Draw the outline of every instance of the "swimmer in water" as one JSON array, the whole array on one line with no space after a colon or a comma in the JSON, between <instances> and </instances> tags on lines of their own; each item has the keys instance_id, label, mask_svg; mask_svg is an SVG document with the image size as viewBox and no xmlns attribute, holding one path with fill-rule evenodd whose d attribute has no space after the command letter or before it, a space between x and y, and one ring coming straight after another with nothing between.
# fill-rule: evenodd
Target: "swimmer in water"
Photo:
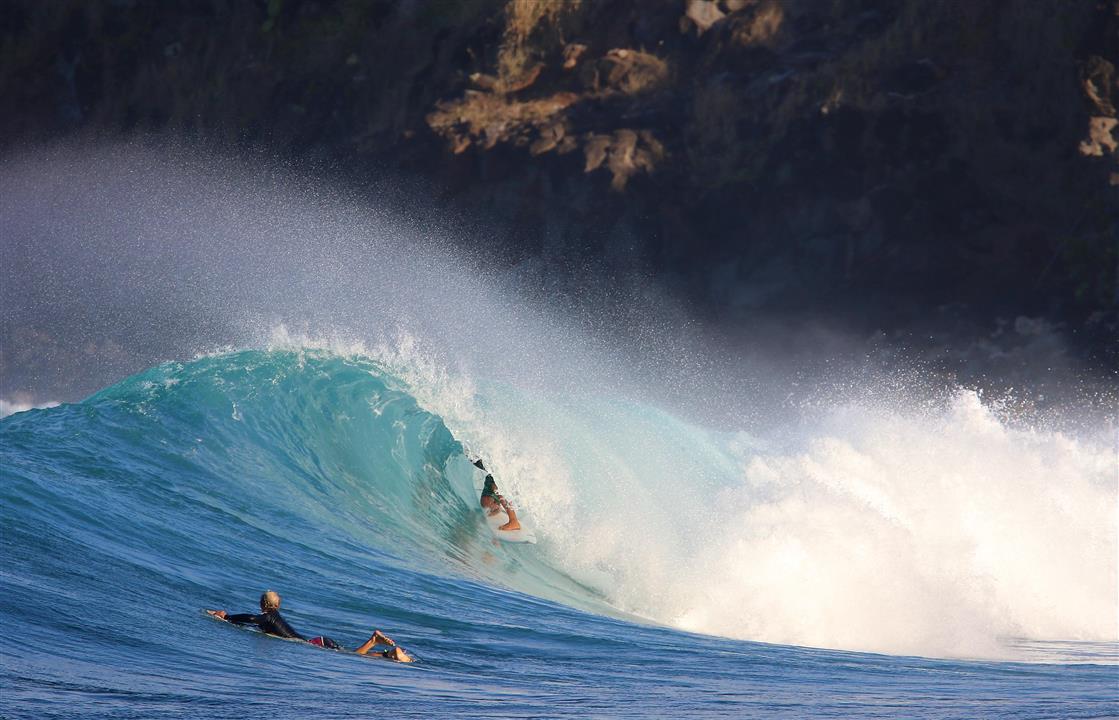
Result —
<instances>
[{"instance_id":1,"label":"swimmer in water","mask_svg":"<svg viewBox=\"0 0 1119 720\"><path fill-rule=\"evenodd\" d=\"M480 505L487 514L491 516L496 514L503 509L508 517L508 521L497 529L504 531L520 530L521 526L515 511L511 505L497 490L495 481L492 475L487 472L482 493L480 497ZM473 464L481 470L486 471L481 459L476 459Z\"/></svg>"},{"instance_id":2,"label":"swimmer in water","mask_svg":"<svg viewBox=\"0 0 1119 720\"><path fill-rule=\"evenodd\" d=\"M318 636L309 639L296 632L279 613L281 598L275 591L268 590L261 594L260 603L261 614L228 614L223 610L206 610L211 616L238 625L255 625L264 633L283 638L302 640L323 648L345 650L330 637ZM409 655L393 641L376 629L371 637L353 652L366 656L377 645L386 645L388 649L373 654L374 657L380 657L406 663L413 662L413 658Z\"/></svg>"}]
</instances>

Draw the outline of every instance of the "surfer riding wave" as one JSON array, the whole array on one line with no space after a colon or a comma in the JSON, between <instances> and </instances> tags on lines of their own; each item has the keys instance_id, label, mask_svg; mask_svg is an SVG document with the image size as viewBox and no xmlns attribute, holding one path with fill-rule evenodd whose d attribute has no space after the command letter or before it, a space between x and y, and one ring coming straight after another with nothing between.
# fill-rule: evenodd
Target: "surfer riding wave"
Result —
<instances>
[{"instance_id":1,"label":"surfer riding wave","mask_svg":"<svg viewBox=\"0 0 1119 720\"><path fill-rule=\"evenodd\" d=\"M499 511L504 510L509 520L497 529L504 531L521 530L521 525L517 517L515 509L498 491L493 475L488 473L480 457L473 462L476 467L487 473L485 478L482 492L479 501L482 508L489 516L496 515Z\"/></svg>"}]
</instances>

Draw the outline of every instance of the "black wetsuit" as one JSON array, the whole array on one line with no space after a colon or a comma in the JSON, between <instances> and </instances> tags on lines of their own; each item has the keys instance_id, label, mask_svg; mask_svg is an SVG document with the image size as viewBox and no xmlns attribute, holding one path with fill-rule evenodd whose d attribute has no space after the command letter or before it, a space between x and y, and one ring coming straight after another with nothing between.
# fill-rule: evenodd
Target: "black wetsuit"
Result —
<instances>
[{"instance_id":1,"label":"black wetsuit","mask_svg":"<svg viewBox=\"0 0 1119 720\"><path fill-rule=\"evenodd\" d=\"M286 638L305 640L303 636L296 632L282 617L276 609L262 614L243 614L227 615L225 619L231 623L242 625L254 624L258 626L261 631L268 634Z\"/></svg>"}]
</instances>

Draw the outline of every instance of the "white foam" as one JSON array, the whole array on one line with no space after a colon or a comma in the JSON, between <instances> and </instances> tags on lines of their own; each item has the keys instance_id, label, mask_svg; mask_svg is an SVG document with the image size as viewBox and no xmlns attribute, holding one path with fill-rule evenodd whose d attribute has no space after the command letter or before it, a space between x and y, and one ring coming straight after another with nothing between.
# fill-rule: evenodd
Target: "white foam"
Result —
<instances>
[{"instance_id":1,"label":"white foam","mask_svg":"<svg viewBox=\"0 0 1119 720\"><path fill-rule=\"evenodd\" d=\"M0 398L0 418L34 409L41 409L59 406L59 403L55 401L39 401L33 400L24 394L17 394L11 399Z\"/></svg>"},{"instance_id":2,"label":"white foam","mask_svg":"<svg viewBox=\"0 0 1119 720\"><path fill-rule=\"evenodd\" d=\"M725 445L740 463L738 475L717 491L691 474L667 475L651 468L640 475L648 490L608 472L584 480L612 486L575 511L588 516L580 535L569 535L566 562L608 568L614 582L603 589L623 608L687 630L778 643L920 655L988 657L1009 655L1003 638L1116 641L1118 632L1116 452L1108 443L1089 443L1057 433L1007 428L970 392L962 391L938 414L915 414L864 406L835 407L792 444L801 446L795 451L760 451L758 437L740 436ZM708 439L694 450L709 454L717 439Z\"/></svg>"}]
</instances>

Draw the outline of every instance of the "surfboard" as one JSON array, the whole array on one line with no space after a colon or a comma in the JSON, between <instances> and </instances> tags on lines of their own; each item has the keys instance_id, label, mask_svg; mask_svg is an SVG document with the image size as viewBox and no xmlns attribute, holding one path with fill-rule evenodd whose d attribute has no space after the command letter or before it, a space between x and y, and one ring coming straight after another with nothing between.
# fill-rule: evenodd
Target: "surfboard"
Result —
<instances>
[{"instance_id":1,"label":"surfboard","mask_svg":"<svg viewBox=\"0 0 1119 720\"><path fill-rule=\"evenodd\" d=\"M503 542L516 543L529 543L533 544L537 542L536 538L532 530L526 527L523 521L521 521L521 529L505 531L498 529L509 520L504 512L499 511L497 514L485 516L486 522L495 538Z\"/></svg>"}]
</instances>

